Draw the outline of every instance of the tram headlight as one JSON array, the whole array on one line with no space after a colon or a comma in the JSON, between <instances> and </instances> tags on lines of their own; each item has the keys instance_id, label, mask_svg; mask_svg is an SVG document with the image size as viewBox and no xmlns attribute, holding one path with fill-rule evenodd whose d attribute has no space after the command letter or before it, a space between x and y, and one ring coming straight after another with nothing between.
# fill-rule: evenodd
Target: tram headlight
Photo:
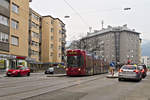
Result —
<instances>
[{"instance_id":1,"label":"tram headlight","mask_svg":"<svg viewBox=\"0 0 150 100\"><path fill-rule=\"evenodd\" d=\"M66 68L66 71L68 71L68 68Z\"/></svg>"},{"instance_id":2,"label":"tram headlight","mask_svg":"<svg viewBox=\"0 0 150 100\"><path fill-rule=\"evenodd\" d=\"M81 68L79 68L78 71L81 71Z\"/></svg>"}]
</instances>

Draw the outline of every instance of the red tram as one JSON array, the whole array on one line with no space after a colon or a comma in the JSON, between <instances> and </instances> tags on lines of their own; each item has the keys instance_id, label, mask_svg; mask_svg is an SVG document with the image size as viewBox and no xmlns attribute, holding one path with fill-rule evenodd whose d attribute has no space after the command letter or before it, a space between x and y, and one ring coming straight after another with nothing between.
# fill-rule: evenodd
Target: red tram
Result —
<instances>
[{"instance_id":1,"label":"red tram","mask_svg":"<svg viewBox=\"0 0 150 100\"><path fill-rule=\"evenodd\" d=\"M108 72L109 66L109 64L108 63L93 55L89 54L88 54L83 50L68 50L67 53L67 65L66 72L68 76L73 76L88 75L92 75L97 74L104 73Z\"/></svg>"}]
</instances>

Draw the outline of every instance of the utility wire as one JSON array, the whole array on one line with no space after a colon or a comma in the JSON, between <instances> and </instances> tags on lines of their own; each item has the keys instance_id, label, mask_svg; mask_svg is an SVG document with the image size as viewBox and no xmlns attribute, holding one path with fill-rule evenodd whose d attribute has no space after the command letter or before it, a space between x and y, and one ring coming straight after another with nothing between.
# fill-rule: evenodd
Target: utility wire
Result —
<instances>
[{"instance_id":1,"label":"utility wire","mask_svg":"<svg viewBox=\"0 0 150 100\"><path fill-rule=\"evenodd\" d=\"M77 14L85 25L89 27L88 23L84 20L84 19L72 6L65 0L64 1L76 14Z\"/></svg>"}]
</instances>

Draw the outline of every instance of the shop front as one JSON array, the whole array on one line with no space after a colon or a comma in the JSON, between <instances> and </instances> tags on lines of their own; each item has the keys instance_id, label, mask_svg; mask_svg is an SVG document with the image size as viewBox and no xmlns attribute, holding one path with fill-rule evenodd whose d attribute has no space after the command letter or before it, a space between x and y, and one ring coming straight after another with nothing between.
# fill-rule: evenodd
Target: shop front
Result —
<instances>
[{"instance_id":1,"label":"shop front","mask_svg":"<svg viewBox=\"0 0 150 100\"><path fill-rule=\"evenodd\" d=\"M26 61L27 58L26 57L18 56L10 55L0 54L0 70L2 71L3 70L14 69L18 66L21 66L28 67L27 64L27 59Z\"/></svg>"}]
</instances>

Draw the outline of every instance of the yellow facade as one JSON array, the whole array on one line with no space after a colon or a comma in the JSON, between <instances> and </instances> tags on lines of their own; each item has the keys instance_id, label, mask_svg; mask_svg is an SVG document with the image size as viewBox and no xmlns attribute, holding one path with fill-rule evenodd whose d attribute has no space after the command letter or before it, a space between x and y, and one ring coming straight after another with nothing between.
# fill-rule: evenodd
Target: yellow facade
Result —
<instances>
[{"instance_id":1,"label":"yellow facade","mask_svg":"<svg viewBox=\"0 0 150 100\"><path fill-rule=\"evenodd\" d=\"M29 1L27 0L10 0L10 54L15 55L22 56L26 56L27 58L28 54L28 28L29 22L28 24L29 16ZM12 36L14 36L18 38L19 42L19 44L17 46L13 45L11 45L12 43ZM12 3L18 6L19 11L20 12L16 13L12 11ZM18 29L13 29L12 26L12 20L14 20L18 22Z\"/></svg>"},{"instance_id":2,"label":"yellow facade","mask_svg":"<svg viewBox=\"0 0 150 100\"><path fill-rule=\"evenodd\" d=\"M62 55L61 50L61 45L62 47L61 42L62 37L61 30L62 30L61 25L62 24L60 20L59 19L55 19L54 30L55 28L54 35L54 45L55 43L54 48L55 48L54 53L54 62L56 62L60 63L61 61L61 53Z\"/></svg>"},{"instance_id":3,"label":"yellow facade","mask_svg":"<svg viewBox=\"0 0 150 100\"><path fill-rule=\"evenodd\" d=\"M47 63L47 62L60 63L62 62L62 40L61 42L62 38L62 23L63 25L62 21L57 18L54 18L50 16L43 16L42 19L42 47L41 45L42 53L42 57L41 55L42 62Z\"/></svg>"},{"instance_id":4,"label":"yellow facade","mask_svg":"<svg viewBox=\"0 0 150 100\"><path fill-rule=\"evenodd\" d=\"M8 33L10 33L9 38L9 50L5 52L6 51L0 51L0 54L8 55L21 56L29 58L32 58L33 62L52 63L61 63L62 61L62 37L63 39L62 30L62 23L64 26L64 24L60 19L51 17L52 16L42 16L30 8L29 7L29 0L10 0L10 12L9 23L8 27L10 28ZM33 33L37 35L35 37L33 34Z\"/></svg>"},{"instance_id":5,"label":"yellow facade","mask_svg":"<svg viewBox=\"0 0 150 100\"><path fill-rule=\"evenodd\" d=\"M29 44L30 42L29 47L29 57L33 59L37 62L41 61L39 60L40 56L39 52L40 52L39 46L40 42L40 28L41 24L40 21L41 15L40 15L30 8L29 19ZM35 42L38 44L36 46L31 44L33 43L31 42ZM34 23L36 25L38 26L36 27L35 27L31 24ZM33 33L37 35L38 36L34 36ZM37 53L34 53L35 52Z\"/></svg>"},{"instance_id":6,"label":"yellow facade","mask_svg":"<svg viewBox=\"0 0 150 100\"><path fill-rule=\"evenodd\" d=\"M51 45L55 45L53 43L53 40L51 40L51 37L53 37L53 31L50 30L53 29L53 25L52 25L51 21L53 21L53 18L49 16L44 16L46 17L42 17L42 36L41 51L41 61L44 63L53 62L53 50L54 50L52 46L51 48Z\"/></svg>"}]
</instances>

